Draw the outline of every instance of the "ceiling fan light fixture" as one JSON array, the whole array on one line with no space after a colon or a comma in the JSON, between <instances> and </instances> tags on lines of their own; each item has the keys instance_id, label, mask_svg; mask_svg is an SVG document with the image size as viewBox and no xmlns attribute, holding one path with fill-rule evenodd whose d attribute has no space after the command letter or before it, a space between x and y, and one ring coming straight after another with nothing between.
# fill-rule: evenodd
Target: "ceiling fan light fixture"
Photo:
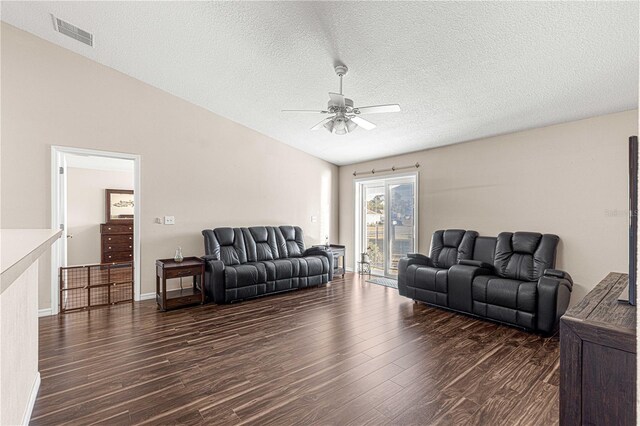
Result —
<instances>
[{"instance_id":1,"label":"ceiling fan light fixture","mask_svg":"<svg viewBox=\"0 0 640 426\"><path fill-rule=\"evenodd\" d=\"M326 122L323 126L331 133L333 133L334 124L334 120L329 120L331 121Z\"/></svg>"},{"instance_id":2,"label":"ceiling fan light fixture","mask_svg":"<svg viewBox=\"0 0 640 426\"><path fill-rule=\"evenodd\" d=\"M348 131L347 127L343 118L337 118L335 121L333 129L333 133L337 135L344 135L349 132Z\"/></svg>"},{"instance_id":3,"label":"ceiling fan light fixture","mask_svg":"<svg viewBox=\"0 0 640 426\"><path fill-rule=\"evenodd\" d=\"M326 110L281 110L284 112L303 112L327 114L333 115L318 123L311 128L311 130L316 130L323 127L332 134L340 135L344 135L353 131L360 127L367 131L376 128L375 124L358 116L364 114L392 112L400 112L400 106L396 104L375 105L363 107L355 107L352 99L348 98L343 94L342 79L349 69L343 65L337 65L335 70L340 79L340 88L339 93L329 92L329 101Z\"/></svg>"}]
</instances>

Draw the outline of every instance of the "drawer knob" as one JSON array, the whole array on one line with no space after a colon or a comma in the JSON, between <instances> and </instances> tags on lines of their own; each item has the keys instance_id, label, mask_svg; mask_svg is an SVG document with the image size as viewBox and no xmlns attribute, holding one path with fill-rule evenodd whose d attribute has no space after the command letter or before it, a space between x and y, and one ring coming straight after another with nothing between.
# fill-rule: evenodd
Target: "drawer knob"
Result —
<instances>
[{"instance_id":1,"label":"drawer knob","mask_svg":"<svg viewBox=\"0 0 640 426\"><path fill-rule=\"evenodd\" d=\"M129 257L132 257L132 254L130 254Z\"/></svg>"},{"instance_id":2,"label":"drawer knob","mask_svg":"<svg viewBox=\"0 0 640 426\"><path fill-rule=\"evenodd\" d=\"M111 249L111 247L108 247L108 249Z\"/></svg>"},{"instance_id":3,"label":"drawer knob","mask_svg":"<svg viewBox=\"0 0 640 426\"><path fill-rule=\"evenodd\" d=\"M111 227L109 227L108 230L111 230Z\"/></svg>"},{"instance_id":4,"label":"drawer knob","mask_svg":"<svg viewBox=\"0 0 640 426\"><path fill-rule=\"evenodd\" d=\"M109 237L108 240L111 241L111 237Z\"/></svg>"},{"instance_id":5,"label":"drawer knob","mask_svg":"<svg viewBox=\"0 0 640 426\"><path fill-rule=\"evenodd\" d=\"M130 244L129 248L131 249L132 247Z\"/></svg>"}]
</instances>

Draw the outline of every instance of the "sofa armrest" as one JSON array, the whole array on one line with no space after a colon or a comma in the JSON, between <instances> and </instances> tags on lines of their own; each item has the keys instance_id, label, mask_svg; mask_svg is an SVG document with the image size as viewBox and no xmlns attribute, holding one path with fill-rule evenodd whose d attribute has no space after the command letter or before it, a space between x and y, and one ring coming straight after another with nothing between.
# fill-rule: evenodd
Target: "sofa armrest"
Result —
<instances>
[{"instance_id":1,"label":"sofa armrest","mask_svg":"<svg viewBox=\"0 0 640 426\"><path fill-rule=\"evenodd\" d=\"M223 262L215 258L215 256L208 255L201 258L205 261L205 270L204 289L208 298L219 304L225 303L225 278L224 274L225 266Z\"/></svg>"},{"instance_id":2,"label":"sofa armrest","mask_svg":"<svg viewBox=\"0 0 640 426\"><path fill-rule=\"evenodd\" d=\"M467 260L463 259L458 261L458 265L470 266L485 269L490 271L494 270L494 266L488 263L477 260Z\"/></svg>"},{"instance_id":3,"label":"sofa armrest","mask_svg":"<svg viewBox=\"0 0 640 426\"><path fill-rule=\"evenodd\" d=\"M328 260L329 267L328 276L328 280L332 282L333 276L333 253L330 248L328 249L323 247L319 247L311 247L307 249L303 252L303 256L318 256L318 255L326 257Z\"/></svg>"},{"instance_id":4,"label":"sofa armrest","mask_svg":"<svg viewBox=\"0 0 640 426\"><path fill-rule=\"evenodd\" d=\"M448 299L449 307L458 311L471 313L473 306L472 286L475 278L481 275L492 275L494 270L493 266L480 261L477 265L485 265L489 267L476 266L476 264L463 264L461 260L458 265L453 265L448 272Z\"/></svg>"},{"instance_id":5,"label":"sofa armrest","mask_svg":"<svg viewBox=\"0 0 640 426\"><path fill-rule=\"evenodd\" d=\"M407 254L407 257L411 259L417 259L423 261L426 266L434 266L434 264L431 258L425 255L418 253L411 253Z\"/></svg>"},{"instance_id":6,"label":"sofa armrest","mask_svg":"<svg viewBox=\"0 0 640 426\"><path fill-rule=\"evenodd\" d=\"M562 271L547 269L538 281L537 286L537 329L542 332L546 333L550 333L554 331L560 318L565 312L569 304L573 283L569 274Z\"/></svg>"},{"instance_id":7,"label":"sofa armrest","mask_svg":"<svg viewBox=\"0 0 640 426\"><path fill-rule=\"evenodd\" d=\"M545 269L543 275L545 276L557 278L567 280L571 285L572 287L573 283L573 282L572 278L569 273L566 272L561 270L555 269Z\"/></svg>"},{"instance_id":8,"label":"sofa armrest","mask_svg":"<svg viewBox=\"0 0 640 426\"><path fill-rule=\"evenodd\" d=\"M398 262L398 286L399 294L403 296L407 296L407 269L412 265L433 266L433 263L429 257L421 254L415 253L410 253L405 257L401 258Z\"/></svg>"}]
</instances>

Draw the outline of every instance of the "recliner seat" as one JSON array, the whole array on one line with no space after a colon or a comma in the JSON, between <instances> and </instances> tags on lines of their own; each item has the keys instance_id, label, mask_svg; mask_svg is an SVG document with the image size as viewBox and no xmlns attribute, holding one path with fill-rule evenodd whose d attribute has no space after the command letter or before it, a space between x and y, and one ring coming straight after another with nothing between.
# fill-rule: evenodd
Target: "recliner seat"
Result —
<instances>
[{"instance_id":1,"label":"recliner seat","mask_svg":"<svg viewBox=\"0 0 640 426\"><path fill-rule=\"evenodd\" d=\"M444 231L436 231L433 236L431 254L427 265L419 264L411 264L402 273L406 275L407 285L407 296L441 306L447 306L448 284L448 269L460 260L469 259L472 254L474 239L478 236L477 232L453 229Z\"/></svg>"},{"instance_id":2,"label":"recliner seat","mask_svg":"<svg viewBox=\"0 0 640 426\"><path fill-rule=\"evenodd\" d=\"M294 289L323 284L332 280L333 257L330 252L318 247L305 249L303 232L300 227L290 226L272 227L268 225L244 228L219 228L202 231L205 247L205 292L209 300L219 303L227 303Z\"/></svg>"},{"instance_id":3,"label":"recliner seat","mask_svg":"<svg viewBox=\"0 0 640 426\"><path fill-rule=\"evenodd\" d=\"M434 233L430 257L418 254L411 254L400 260L398 267L398 286L400 294L423 302L535 331L548 333L554 330L560 317L567 309L573 284L569 273L554 269L557 245L560 239L555 235L526 232L503 232L497 237L480 237L475 231L447 230ZM448 243L443 262L443 235L448 235Z\"/></svg>"}]
</instances>

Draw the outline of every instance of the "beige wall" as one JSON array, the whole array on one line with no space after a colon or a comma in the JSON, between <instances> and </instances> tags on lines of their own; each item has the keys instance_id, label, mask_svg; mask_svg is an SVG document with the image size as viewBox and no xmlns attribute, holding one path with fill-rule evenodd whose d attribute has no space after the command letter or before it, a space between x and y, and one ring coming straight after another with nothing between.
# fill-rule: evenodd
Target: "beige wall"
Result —
<instances>
[{"instance_id":1,"label":"beige wall","mask_svg":"<svg viewBox=\"0 0 640 426\"><path fill-rule=\"evenodd\" d=\"M576 303L610 271L626 272L628 268L628 177L627 164L628 136L637 134L638 114L635 110L511 134L353 165L340 167L340 242L354 249L354 171L358 171L419 163L419 246L422 253L428 253L432 233L437 229L458 228L477 230L482 235L494 236L501 231L524 230L558 234L561 238L557 266L568 271L576 282L571 303ZM354 254L352 250L348 254L348 263L353 266Z\"/></svg>"},{"instance_id":2,"label":"beige wall","mask_svg":"<svg viewBox=\"0 0 640 426\"><path fill-rule=\"evenodd\" d=\"M37 301L34 296L38 290L38 262L36 261L23 272L0 296L0 393L2 397L0 401L0 425L14 425L23 424L23 419L27 418L33 402L34 390L39 381L38 366L38 310Z\"/></svg>"},{"instance_id":3,"label":"beige wall","mask_svg":"<svg viewBox=\"0 0 640 426\"><path fill-rule=\"evenodd\" d=\"M50 228L50 146L57 145L141 154L141 249L142 293L154 292L154 262L156 258L173 257L176 245L182 246L185 255L203 255L201 229L227 225L296 224L305 229L307 244L322 242L325 234L337 241L337 167L120 73L8 25L2 22L1 140L2 228ZM40 309L50 306L50 261L47 253L41 261ZM176 226L154 225L154 218L174 214ZM318 216L317 222L311 223L311 216Z\"/></svg>"},{"instance_id":4,"label":"beige wall","mask_svg":"<svg viewBox=\"0 0 640 426\"><path fill-rule=\"evenodd\" d=\"M68 233L74 237L67 239L67 265L81 265L101 262L101 256L100 224L105 222L105 189L119 189L134 190L134 176L133 172L117 170L103 170L69 167L67 171L67 213Z\"/></svg>"}]
</instances>

